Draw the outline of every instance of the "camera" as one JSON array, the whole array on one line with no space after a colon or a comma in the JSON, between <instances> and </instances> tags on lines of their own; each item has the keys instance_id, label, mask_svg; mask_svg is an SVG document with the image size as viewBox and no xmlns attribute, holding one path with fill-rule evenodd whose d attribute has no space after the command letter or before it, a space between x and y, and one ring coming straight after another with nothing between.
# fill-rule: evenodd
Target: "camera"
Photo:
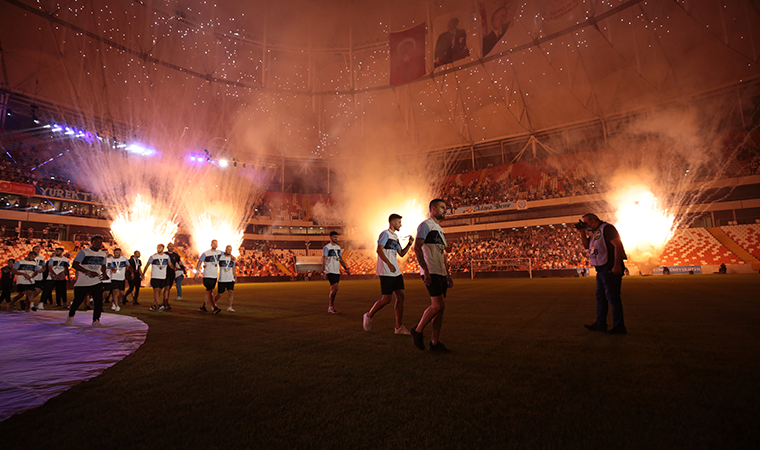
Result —
<instances>
[{"instance_id":1,"label":"camera","mask_svg":"<svg viewBox=\"0 0 760 450\"><path fill-rule=\"evenodd\" d=\"M581 220L578 221L578 222L574 224L574 227L575 229L584 230L588 228L587 224Z\"/></svg>"}]
</instances>

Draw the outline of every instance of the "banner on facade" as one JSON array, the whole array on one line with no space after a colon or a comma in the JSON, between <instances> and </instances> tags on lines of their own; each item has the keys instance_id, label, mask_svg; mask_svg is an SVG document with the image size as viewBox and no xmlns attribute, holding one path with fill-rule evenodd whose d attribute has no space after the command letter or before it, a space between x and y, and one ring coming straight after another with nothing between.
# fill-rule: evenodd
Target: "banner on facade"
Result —
<instances>
[{"instance_id":1,"label":"banner on facade","mask_svg":"<svg viewBox=\"0 0 760 450\"><path fill-rule=\"evenodd\" d=\"M702 267L698 265L692 265L690 266L666 266L658 267L653 270L653 274L658 275L663 275L663 271L664 267L667 267L671 275L682 274L702 274Z\"/></svg>"},{"instance_id":2,"label":"banner on facade","mask_svg":"<svg viewBox=\"0 0 760 450\"><path fill-rule=\"evenodd\" d=\"M35 194L35 188L33 185L6 181L0 180L0 191L11 194L15 194L25 196L31 196Z\"/></svg>"},{"instance_id":3,"label":"banner on facade","mask_svg":"<svg viewBox=\"0 0 760 450\"><path fill-rule=\"evenodd\" d=\"M456 214L464 214L480 212L489 211L493 211L511 209L515 207L514 202L501 202L497 203L480 205L467 206L456 208L453 213Z\"/></svg>"}]
</instances>

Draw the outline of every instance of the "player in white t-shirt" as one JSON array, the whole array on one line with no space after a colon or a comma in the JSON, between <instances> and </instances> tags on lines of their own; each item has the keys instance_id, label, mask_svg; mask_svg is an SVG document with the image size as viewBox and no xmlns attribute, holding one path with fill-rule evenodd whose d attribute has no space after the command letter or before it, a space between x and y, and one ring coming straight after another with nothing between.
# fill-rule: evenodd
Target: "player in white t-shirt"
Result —
<instances>
[{"instance_id":1,"label":"player in white t-shirt","mask_svg":"<svg viewBox=\"0 0 760 450\"><path fill-rule=\"evenodd\" d=\"M68 307L67 294L67 281L70 280L70 275L69 271L70 263L69 258L63 256L64 252L63 248L60 247L55 250L55 255L50 258L47 263L48 269L48 279L55 291L56 297L56 305L59 306Z\"/></svg>"},{"instance_id":2,"label":"player in white t-shirt","mask_svg":"<svg viewBox=\"0 0 760 450\"><path fill-rule=\"evenodd\" d=\"M217 305L222 294L226 291L228 294L229 305L227 309L228 312L235 312L232 306L233 306L235 278L235 269L236 259L232 254L232 245L227 245L224 252L219 259L219 273L218 292L214 300Z\"/></svg>"},{"instance_id":3,"label":"player in white t-shirt","mask_svg":"<svg viewBox=\"0 0 760 450\"><path fill-rule=\"evenodd\" d=\"M378 239L376 252L378 256L376 272L380 279L381 289L381 297L363 317L363 327L365 331L370 331L372 326L372 318L377 312L389 303L395 293L396 297L395 308L395 334L409 335L409 331L402 323L405 296L404 289L404 279L398 264L397 256L404 257L408 252L415 239L410 236L407 245L402 249L396 232L400 230L402 216L393 213L389 217L389 228L381 233Z\"/></svg>"},{"instance_id":4,"label":"player in white t-shirt","mask_svg":"<svg viewBox=\"0 0 760 450\"><path fill-rule=\"evenodd\" d=\"M441 199L433 199L429 205L430 217L418 226L414 249L420 268L420 272L431 299L431 304L424 312L417 326L410 330L415 346L421 350L425 349L423 333L424 327L432 321L432 330L429 351L445 353L451 352L439 340L445 306L445 300L447 289L453 288L453 281L448 271L445 254L447 244L444 232L439 223L445 216L445 201Z\"/></svg>"},{"instance_id":5,"label":"player in white t-shirt","mask_svg":"<svg viewBox=\"0 0 760 450\"><path fill-rule=\"evenodd\" d=\"M34 278L36 274L37 270L36 252L30 251L26 258L20 260L15 263L12 270L12 274L16 276L16 288L18 295L7 306L8 312L13 311L13 307L16 301L22 297L26 297L23 308L27 312L35 311L38 309L33 306L33 297L35 289Z\"/></svg>"},{"instance_id":6,"label":"player in white t-shirt","mask_svg":"<svg viewBox=\"0 0 760 450\"><path fill-rule=\"evenodd\" d=\"M112 294L112 310L119 311L124 298L124 294L126 271L128 264L127 258L122 255L122 250L119 248L115 248L113 256L110 260L108 268L108 274L111 280Z\"/></svg>"},{"instance_id":7,"label":"player in white t-shirt","mask_svg":"<svg viewBox=\"0 0 760 450\"><path fill-rule=\"evenodd\" d=\"M34 278L35 286L34 293L32 299L36 298L37 295L39 295L43 292L45 283L43 274L45 270L46 266L46 262L41 250L40 246L35 245L32 249L37 255L35 259L37 267L36 274ZM44 303L41 299L37 307L38 310L44 310ZM52 298L51 303L52 305Z\"/></svg>"},{"instance_id":8,"label":"player in white t-shirt","mask_svg":"<svg viewBox=\"0 0 760 450\"><path fill-rule=\"evenodd\" d=\"M41 255L41 248L36 245L31 249L35 254L35 270L32 279L34 288L32 294L28 294L27 291L19 291L12 301L14 303L23 297L22 303L22 307L27 310L33 307L34 312L38 309L44 309L43 303L41 301L38 306L34 308L34 304L30 305L26 305L30 298L33 303L37 295L41 293L44 287L43 274L45 267L45 259Z\"/></svg>"},{"instance_id":9,"label":"player in white t-shirt","mask_svg":"<svg viewBox=\"0 0 760 450\"><path fill-rule=\"evenodd\" d=\"M112 254L106 250L106 256L107 254L106 263L106 277L102 280L104 293L103 298L104 304L110 302L108 301L113 299L111 298L112 294L111 272L112 260ZM116 310L115 309L112 302L112 310Z\"/></svg>"},{"instance_id":10,"label":"player in white t-shirt","mask_svg":"<svg viewBox=\"0 0 760 450\"><path fill-rule=\"evenodd\" d=\"M350 275L350 271L343 259L340 246L338 244L338 234L335 230L330 233L330 242L323 247L322 266L323 279L329 280L331 288L330 287L328 313L333 314L338 313L334 306L334 301L338 291L338 287L340 280L340 266L342 265L348 275Z\"/></svg>"},{"instance_id":11,"label":"player in white t-shirt","mask_svg":"<svg viewBox=\"0 0 760 450\"><path fill-rule=\"evenodd\" d=\"M157 253L150 256L143 270L143 277L149 268L151 268L151 286L153 290L154 297L152 306L150 308L151 311L167 311L171 309L168 303L168 299L164 299L163 290L167 281L167 269L174 269L175 268L168 254L164 253L165 244L157 244ZM161 300L162 305L158 306Z\"/></svg>"},{"instance_id":12,"label":"player in white t-shirt","mask_svg":"<svg viewBox=\"0 0 760 450\"><path fill-rule=\"evenodd\" d=\"M96 327L101 326L100 317L102 312L103 298L103 290L102 279L106 277L106 261L107 257L105 252L101 250L103 242L102 236L96 235L91 238L91 247L80 250L73 261L72 266L77 272L77 276L74 288L74 299L71 305L66 323L67 327L73 325L73 319L76 311L88 295L92 297L94 305L93 312L93 320L92 325Z\"/></svg>"},{"instance_id":13,"label":"player in white t-shirt","mask_svg":"<svg viewBox=\"0 0 760 450\"><path fill-rule=\"evenodd\" d=\"M218 308L214 299L213 291L216 285L219 274L219 258L223 255L221 251L217 250L218 244L218 240L212 240L210 249L201 254L196 269L196 276L203 276L203 284L206 290L203 302L198 311L207 312L206 303L212 306L214 314L217 314L222 310ZM201 272L201 266L203 270Z\"/></svg>"}]
</instances>

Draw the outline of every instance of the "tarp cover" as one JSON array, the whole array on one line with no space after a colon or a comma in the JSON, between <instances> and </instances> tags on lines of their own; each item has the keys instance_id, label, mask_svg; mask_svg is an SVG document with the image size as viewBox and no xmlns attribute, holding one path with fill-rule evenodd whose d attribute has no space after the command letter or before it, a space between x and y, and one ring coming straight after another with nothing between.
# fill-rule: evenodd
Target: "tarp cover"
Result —
<instances>
[{"instance_id":1,"label":"tarp cover","mask_svg":"<svg viewBox=\"0 0 760 450\"><path fill-rule=\"evenodd\" d=\"M93 378L135 351L145 340L148 328L147 324L133 317L113 314L104 314L101 320L105 327L91 328L92 314L76 314L73 327L63 326L67 311L39 311L35 313L0 313L0 422L13 415L41 405L78 383Z\"/></svg>"}]
</instances>

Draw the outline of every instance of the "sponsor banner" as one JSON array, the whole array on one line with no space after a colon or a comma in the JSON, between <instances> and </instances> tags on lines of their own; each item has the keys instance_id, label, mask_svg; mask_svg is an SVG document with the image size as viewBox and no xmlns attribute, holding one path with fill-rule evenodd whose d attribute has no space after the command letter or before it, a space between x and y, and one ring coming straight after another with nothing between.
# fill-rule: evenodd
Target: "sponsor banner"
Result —
<instances>
[{"instance_id":1,"label":"sponsor banner","mask_svg":"<svg viewBox=\"0 0 760 450\"><path fill-rule=\"evenodd\" d=\"M500 202L502 203L497 203L481 205L466 206L457 208L454 212L454 214L460 214L480 212L487 211L492 211L510 209L514 208L514 202Z\"/></svg>"},{"instance_id":2,"label":"sponsor banner","mask_svg":"<svg viewBox=\"0 0 760 450\"><path fill-rule=\"evenodd\" d=\"M33 185L6 181L0 180L0 191L7 193L20 195L27 196L31 196L35 194L35 188Z\"/></svg>"},{"instance_id":3,"label":"sponsor banner","mask_svg":"<svg viewBox=\"0 0 760 450\"><path fill-rule=\"evenodd\" d=\"M694 265L692 266L666 266L669 270L671 275L682 274L689 274L692 270L694 274L702 274L702 267L699 265ZM663 275L663 267L658 267L653 270L653 274L658 275Z\"/></svg>"},{"instance_id":4,"label":"sponsor banner","mask_svg":"<svg viewBox=\"0 0 760 450\"><path fill-rule=\"evenodd\" d=\"M79 192L55 188L49 188L39 187L40 190L45 196L50 197L79 201L85 201L90 202L94 201L92 194L83 192Z\"/></svg>"}]
</instances>

